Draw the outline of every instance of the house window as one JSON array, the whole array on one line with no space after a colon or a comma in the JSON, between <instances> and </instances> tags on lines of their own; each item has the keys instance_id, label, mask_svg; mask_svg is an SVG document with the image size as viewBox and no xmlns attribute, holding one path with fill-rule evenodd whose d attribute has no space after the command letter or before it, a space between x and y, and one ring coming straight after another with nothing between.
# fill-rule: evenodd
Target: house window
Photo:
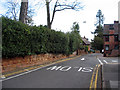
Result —
<instances>
[{"instance_id":1,"label":"house window","mask_svg":"<svg viewBox=\"0 0 120 90\"><path fill-rule=\"evenodd\" d=\"M105 41L108 42L109 42L109 36L105 36Z\"/></svg>"},{"instance_id":2,"label":"house window","mask_svg":"<svg viewBox=\"0 0 120 90\"><path fill-rule=\"evenodd\" d=\"M109 49L109 45L105 45L105 50L108 51Z\"/></svg>"},{"instance_id":3,"label":"house window","mask_svg":"<svg viewBox=\"0 0 120 90\"><path fill-rule=\"evenodd\" d=\"M109 30L114 30L114 28L112 24L109 26Z\"/></svg>"},{"instance_id":4,"label":"house window","mask_svg":"<svg viewBox=\"0 0 120 90\"><path fill-rule=\"evenodd\" d=\"M114 37L114 41L118 41L118 35L115 35Z\"/></svg>"},{"instance_id":5,"label":"house window","mask_svg":"<svg viewBox=\"0 0 120 90\"><path fill-rule=\"evenodd\" d=\"M114 49L117 50L119 49L119 45L115 45Z\"/></svg>"}]
</instances>

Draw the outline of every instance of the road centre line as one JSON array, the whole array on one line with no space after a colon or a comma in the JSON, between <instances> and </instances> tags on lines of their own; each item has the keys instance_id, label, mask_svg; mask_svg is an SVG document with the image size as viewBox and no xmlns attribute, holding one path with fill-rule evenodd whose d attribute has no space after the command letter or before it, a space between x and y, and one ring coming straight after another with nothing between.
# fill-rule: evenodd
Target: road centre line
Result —
<instances>
[{"instance_id":1,"label":"road centre line","mask_svg":"<svg viewBox=\"0 0 120 90\"><path fill-rule=\"evenodd\" d=\"M22 75L24 75L29 73L56 64L56 63L64 62L65 61L71 60L80 57L81 55L80 56L72 57L72 58L68 58L60 61L56 61L56 62L45 65L36 66L36 67L28 68L27 70L26 69L25 70L20 70L21 71L13 72L14 73L6 74L6 75L4 75L6 79L1 80L0 82L5 81L5 80L8 80ZM15 74L18 74L18 75L15 75ZM12 76L12 75L15 75L15 76ZM8 76L11 76L11 77L8 77ZM7 76L8 78L6 78ZM1 76L0 76L1 79ZM28 71L28 70L30 70ZM19 73L20 73L20 74Z\"/></svg>"},{"instance_id":2,"label":"road centre line","mask_svg":"<svg viewBox=\"0 0 120 90\"><path fill-rule=\"evenodd\" d=\"M103 64L99 58L97 58L100 64L103 65Z\"/></svg>"},{"instance_id":3,"label":"road centre line","mask_svg":"<svg viewBox=\"0 0 120 90\"><path fill-rule=\"evenodd\" d=\"M98 73L98 72L100 65L101 64L97 65L96 65L93 72L90 84L89 90L93 90L91 89L94 88L94 90L96 90L97 86ZM94 76L95 77L95 81L94 78ZM94 86L93 84L94 81ZM95 76L95 75L96 75L97 76Z\"/></svg>"},{"instance_id":4,"label":"road centre line","mask_svg":"<svg viewBox=\"0 0 120 90\"><path fill-rule=\"evenodd\" d=\"M94 86L94 90L96 90L97 86L97 82L98 76L98 70L100 66L100 63L97 68L95 80Z\"/></svg>"},{"instance_id":5,"label":"road centre line","mask_svg":"<svg viewBox=\"0 0 120 90\"><path fill-rule=\"evenodd\" d=\"M94 68L91 80L89 90L92 90L94 77L96 69L97 69L98 65L97 64Z\"/></svg>"}]
</instances>

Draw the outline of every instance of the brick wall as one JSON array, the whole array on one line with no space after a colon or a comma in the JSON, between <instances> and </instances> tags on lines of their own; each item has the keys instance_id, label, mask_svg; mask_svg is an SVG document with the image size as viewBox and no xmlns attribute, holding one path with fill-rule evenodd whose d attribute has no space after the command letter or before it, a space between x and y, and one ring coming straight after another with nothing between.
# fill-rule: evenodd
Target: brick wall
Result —
<instances>
[{"instance_id":1,"label":"brick wall","mask_svg":"<svg viewBox=\"0 0 120 90\"><path fill-rule=\"evenodd\" d=\"M7 59L3 58L2 61L2 70L3 74L5 72L11 71L17 69L24 68L36 65L46 64L47 63L54 62L54 61L66 58L76 56L76 52L74 52L74 53L68 56L60 54L57 55L53 54L41 54L37 55L25 56L24 58L22 57L17 57L13 58L9 59L11 58ZM80 51L82 50L79 50L79 55L84 54L85 54L84 50Z\"/></svg>"},{"instance_id":2,"label":"brick wall","mask_svg":"<svg viewBox=\"0 0 120 90\"><path fill-rule=\"evenodd\" d=\"M107 55L105 56L118 56L119 54L119 50L115 50L114 48L116 44L119 44L119 42L115 42L114 39L114 35L110 35L109 38L109 42L105 42L105 36L104 39L104 48L105 50L105 45L109 45L109 50L107 51L103 50L106 52L103 52ZM109 33L113 34L115 32L112 31Z\"/></svg>"}]
</instances>

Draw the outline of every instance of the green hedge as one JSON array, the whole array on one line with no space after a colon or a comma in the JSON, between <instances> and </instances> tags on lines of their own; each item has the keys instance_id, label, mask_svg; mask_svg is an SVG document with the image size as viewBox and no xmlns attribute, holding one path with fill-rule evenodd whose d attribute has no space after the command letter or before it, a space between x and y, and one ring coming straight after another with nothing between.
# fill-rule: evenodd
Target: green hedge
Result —
<instances>
[{"instance_id":1,"label":"green hedge","mask_svg":"<svg viewBox=\"0 0 120 90\"><path fill-rule=\"evenodd\" d=\"M2 56L5 57L11 57L22 56L29 55L45 53L63 54L68 55L77 50L80 46L81 39L79 34L73 31L73 32L65 34L65 33L58 31L53 30L49 30L49 29L41 25L39 26L29 26L17 21L14 21L10 19L4 17L0 17L2 18Z\"/></svg>"}]
</instances>

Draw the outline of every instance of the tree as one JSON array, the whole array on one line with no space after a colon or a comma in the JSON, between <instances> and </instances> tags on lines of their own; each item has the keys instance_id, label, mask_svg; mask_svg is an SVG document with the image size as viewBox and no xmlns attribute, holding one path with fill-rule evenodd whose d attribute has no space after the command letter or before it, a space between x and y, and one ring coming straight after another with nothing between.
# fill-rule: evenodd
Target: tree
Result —
<instances>
[{"instance_id":1,"label":"tree","mask_svg":"<svg viewBox=\"0 0 120 90\"><path fill-rule=\"evenodd\" d=\"M46 0L46 4L47 12L47 26L50 30L51 28L50 16L49 3L51 3L47 0Z\"/></svg>"},{"instance_id":2,"label":"tree","mask_svg":"<svg viewBox=\"0 0 120 90\"><path fill-rule=\"evenodd\" d=\"M72 31L70 35L70 45L69 45L71 49L70 51L73 51L71 52L76 51L77 51L77 55L78 55L78 51L81 47L82 48L80 44L81 42L82 44L82 40L81 37L79 33L79 24L76 22L74 22L71 29L72 29Z\"/></svg>"},{"instance_id":3,"label":"tree","mask_svg":"<svg viewBox=\"0 0 120 90\"><path fill-rule=\"evenodd\" d=\"M6 4L7 2L7 9L8 9L5 16L6 16L14 20L17 20L18 17L19 7L20 6L18 1L16 0L17 1L13 0L15 1L11 0L7 0Z\"/></svg>"},{"instance_id":4,"label":"tree","mask_svg":"<svg viewBox=\"0 0 120 90\"><path fill-rule=\"evenodd\" d=\"M104 15L102 15L102 11L100 10L99 9L96 16L97 20L97 21L95 25L96 27L97 25L100 26L104 23Z\"/></svg>"},{"instance_id":5,"label":"tree","mask_svg":"<svg viewBox=\"0 0 120 90\"><path fill-rule=\"evenodd\" d=\"M94 41L91 43L93 48L93 49L102 51L103 47L103 39L97 36L95 38L94 36Z\"/></svg>"},{"instance_id":6,"label":"tree","mask_svg":"<svg viewBox=\"0 0 120 90\"><path fill-rule=\"evenodd\" d=\"M27 18L28 5L28 0L21 0L21 4L20 11L19 21L21 21L21 22L26 24L27 22L27 20L28 16Z\"/></svg>"},{"instance_id":7,"label":"tree","mask_svg":"<svg viewBox=\"0 0 120 90\"><path fill-rule=\"evenodd\" d=\"M66 9L74 10L78 11L84 7L80 5L82 4L78 1L76 0L72 1L74 0L71 0L67 1L69 0L56 0L55 4L54 5L52 17L51 21L50 18L50 6L49 8L50 2L53 0L48 1L50 0L46 0L47 14L47 26L50 30L51 28L51 26L53 22L55 15L56 12L61 11L68 10Z\"/></svg>"},{"instance_id":8,"label":"tree","mask_svg":"<svg viewBox=\"0 0 120 90\"><path fill-rule=\"evenodd\" d=\"M35 13L33 7L36 5L31 4L31 1L29 5L30 6L28 6L28 2L27 1L29 0L21 0L21 2L18 1L20 0L6 0L5 5L7 5L7 11L5 15L2 15L12 19L13 20L20 20L21 21L20 17L21 19L21 16L26 15L28 15L24 17L26 17L25 20L26 21L21 20L23 21L21 22L26 22L26 24L31 25L33 25L33 21L32 18L34 14ZM23 6L25 5L21 5L24 3L26 2L27 4L26 6L29 7L30 8L24 8L27 9L27 13L26 14L26 10L22 12L21 10L21 6L23 8ZM23 11L24 9L22 9Z\"/></svg>"},{"instance_id":9,"label":"tree","mask_svg":"<svg viewBox=\"0 0 120 90\"><path fill-rule=\"evenodd\" d=\"M78 22L74 22L72 28L70 28L74 31L77 31L79 34L79 26Z\"/></svg>"},{"instance_id":10,"label":"tree","mask_svg":"<svg viewBox=\"0 0 120 90\"><path fill-rule=\"evenodd\" d=\"M93 48L97 50L101 50L99 51L102 52L103 46L103 25L102 27L104 20L104 15L102 15L102 11L100 10L99 9L96 16L97 20L97 23L95 24L96 28L94 32L91 33L94 34L94 40L92 40L92 44L91 42Z\"/></svg>"},{"instance_id":11,"label":"tree","mask_svg":"<svg viewBox=\"0 0 120 90\"><path fill-rule=\"evenodd\" d=\"M28 25L33 25L34 23L32 17L33 17L35 12L34 13L34 9L33 9L29 6L27 13L27 20L26 21Z\"/></svg>"}]
</instances>

